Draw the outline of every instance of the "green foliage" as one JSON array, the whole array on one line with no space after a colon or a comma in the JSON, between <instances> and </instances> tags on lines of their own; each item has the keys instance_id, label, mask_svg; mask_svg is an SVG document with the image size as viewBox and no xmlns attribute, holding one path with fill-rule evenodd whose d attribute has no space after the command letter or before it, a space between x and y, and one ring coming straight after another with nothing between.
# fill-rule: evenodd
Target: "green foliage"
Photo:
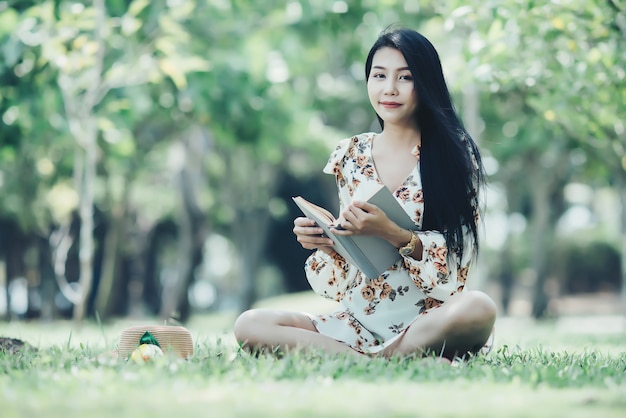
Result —
<instances>
[{"instance_id":1,"label":"green foliage","mask_svg":"<svg viewBox=\"0 0 626 418\"><path fill-rule=\"evenodd\" d=\"M624 154L623 102L626 97L626 78L623 68L626 68L626 9L618 3L600 0L590 1L577 0L569 2L499 1L465 4L450 2L459 7L451 13L451 20L460 31L467 30L466 58L474 74L493 92L507 93L518 91L524 98L524 102L547 124L558 124L569 137L596 154L616 169L626 170L621 159Z\"/></svg>"},{"instance_id":2,"label":"green foliage","mask_svg":"<svg viewBox=\"0 0 626 418\"><path fill-rule=\"evenodd\" d=\"M621 266L619 250L611 243L600 241L585 242L575 241L567 241L558 246L556 251L555 262L552 268L565 293L589 293L601 291L608 292L617 292L620 286L620 276Z\"/></svg>"}]
</instances>

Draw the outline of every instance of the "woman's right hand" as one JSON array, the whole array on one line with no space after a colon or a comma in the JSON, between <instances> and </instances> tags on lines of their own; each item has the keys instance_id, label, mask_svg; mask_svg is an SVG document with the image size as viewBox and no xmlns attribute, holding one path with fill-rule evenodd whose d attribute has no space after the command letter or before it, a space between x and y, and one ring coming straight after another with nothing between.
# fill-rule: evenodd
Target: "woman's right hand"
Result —
<instances>
[{"instance_id":1,"label":"woman's right hand","mask_svg":"<svg viewBox=\"0 0 626 418\"><path fill-rule=\"evenodd\" d=\"M312 250L316 249L320 249L330 254L335 251L332 249L333 241L325 235L323 229L318 226L313 220L305 217L299 217L294 220L294 226L293 231L297 238L297 241L301 244L303 248Z\"/></svg>"}]
</instances>

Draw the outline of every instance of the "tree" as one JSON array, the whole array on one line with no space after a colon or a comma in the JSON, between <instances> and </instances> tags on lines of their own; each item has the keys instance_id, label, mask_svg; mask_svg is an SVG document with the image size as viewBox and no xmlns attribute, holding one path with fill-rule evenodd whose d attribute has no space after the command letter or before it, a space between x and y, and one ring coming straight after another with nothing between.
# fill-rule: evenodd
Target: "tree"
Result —
<instances>
[{"instance_id":1,"label":"tree","mask_svg":"<svg viewBox=\"0 0 626 418\"><path fill-rule=\"evenodd\" d=\"M125 99L109 93L136 86L171 79L176 89L184 88L186 84L185 74L192 71L204 71L208 67L204 60L185 52L186 34L176 19L183 20L193 11L189 9L172 13L163 3L149 5L147 1L137 0L130 2L120 17L109 18L103 0L95 0L90 8L78 3L48 1L31 7L24 11L35 24L23 29L21 38L31 55L37 55L36 66L31 66L22 72L42 73L56 79L60 100L53 104L51 114L65 116L69 135L74 139L73 187L78 197L78 211L80 219L80 295L74 297L76 319L83 319L92 284L94 247L93 236L93 209L97 199L96 192L98 171L109 158L130 159L136 146L132 128L120 128L110 121L120 118L119 105ZM126 127L145 120L145 107L126 112ZM66 214L63 219L57 219L62 224L70 221ZM145 94L136 99L148 99ZM121 200L126 195L122 187ZM54 87L44 90L54 92ZM102 154L107 149L114 152ZM41 117L45 121L51 118Z\"/></svg>"},{"instance_id":2,"label":"tree","mask_svg":"<svg viewBox=\"0 0 626 418\"><path fill-rule=\"evenodd\" d=\"M524 92L524 104L542 117L546 126L557 126L560 131L609 167L610 177L619 189L622 203L626 202L624 186L626 175L626 166L623 159L625 139L623 120L625 110L620 105L626 97L626 80L623 69L626 64L626 51L624 47L626 28L626 9L618 2L607 0L537 3L529 0L516 2L500 1L470 5L454 1L450 3L448 27L459 27L467 31L466 54L475 77L493 92L507 92L519 90ZM622 271L624 295L626 299L626 273L623 262ZM622 217L621 237L626 237L626 218ZM626 244L621 251L626 261ZM534 314L542 314L540 308Z\"/></svg>"}]
</instances>

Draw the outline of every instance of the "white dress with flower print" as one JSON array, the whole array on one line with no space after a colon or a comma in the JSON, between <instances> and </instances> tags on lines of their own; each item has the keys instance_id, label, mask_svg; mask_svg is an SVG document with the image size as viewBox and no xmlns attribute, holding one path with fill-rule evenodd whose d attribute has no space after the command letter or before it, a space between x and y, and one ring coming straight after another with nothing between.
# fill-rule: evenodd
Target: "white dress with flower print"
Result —
<instances>
[{"instance_id":1,"label":"white dress with flower print","mask_svg":"<svg viewBox=\"0 0 626 418\"><path fill-rule=\"evenodd\" d=\"M447 257L447 249L444 237L439 231L421 231L424 206L419 166L419 147L412 150L416 160L416 167L393 194L414 221L416 230L423 245L423 255L420 261L408 256L403 258L376 279L369 279L362 275L356 266L350 265L338 253L332 257L319 249L306 260L305 269L307 278L313 290L320 295L340 302L341 310L329 315L311 315L314 325L320 333L347 344L358 352L374 354L381 351L395 340L416 320L442 304L451 296L464 289L473 252L465 250L463 258L459 263L456 257ZM336 176L341 210L353 200L363 200L382 184L376 173L371 152L375 133L366 133L342 140L330 157L323 171ZM471 234L465 233L465 248L472 249Z\"/></svg>"}]
</instances>

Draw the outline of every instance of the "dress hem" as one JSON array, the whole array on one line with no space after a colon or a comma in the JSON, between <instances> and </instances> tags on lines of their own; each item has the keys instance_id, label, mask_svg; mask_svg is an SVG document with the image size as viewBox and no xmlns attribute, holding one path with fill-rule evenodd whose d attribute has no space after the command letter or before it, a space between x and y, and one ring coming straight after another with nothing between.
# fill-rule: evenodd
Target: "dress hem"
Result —
<instances>
[{"instance_id":1,"label":"dress hem","mask_svg":"<svg viewBox=\"0 0 626 418\"><path fill-rule=\"evenodd\" d=\"M413 321L398 334L386 340L378 345L370 347L366 351L355 347L350 343L336 338L328 334L321 331L317 325L317 323L321 314L313 314L304 312L305 316L308 316L317 332L344 344L352 349L357 352L366 355L373 355L380 354L390 345L404 335L406 331L419 317L414 318Z\"/></svg>"}]
</instances>

